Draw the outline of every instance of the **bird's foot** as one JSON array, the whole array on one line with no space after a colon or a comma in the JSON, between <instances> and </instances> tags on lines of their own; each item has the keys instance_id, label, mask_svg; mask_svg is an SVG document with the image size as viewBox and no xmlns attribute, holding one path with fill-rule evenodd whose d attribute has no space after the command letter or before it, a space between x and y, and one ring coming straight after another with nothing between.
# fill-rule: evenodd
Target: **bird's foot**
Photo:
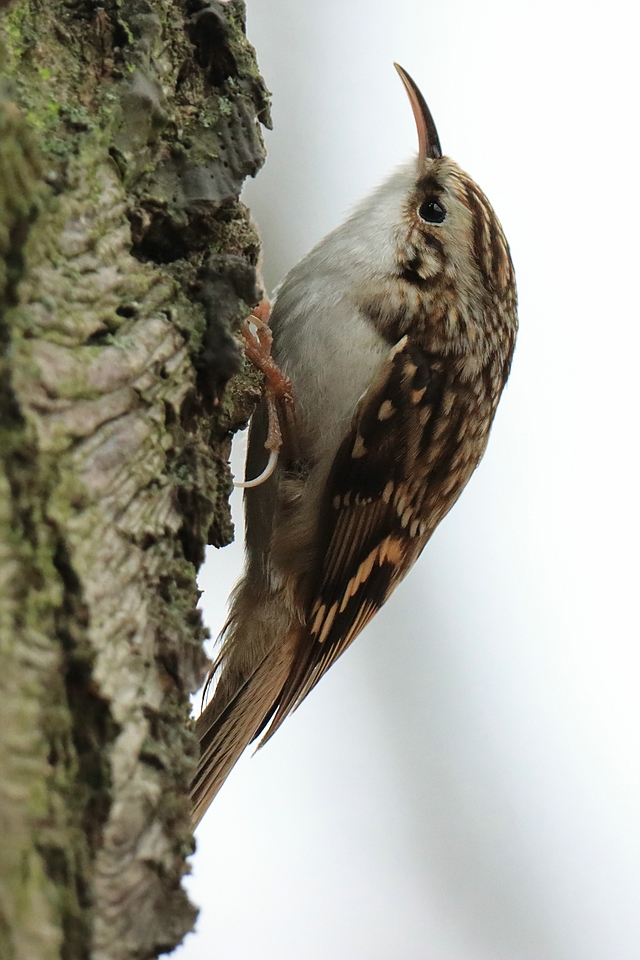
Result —
<instances>
[{"instance_id":1,"label":"bird's foot","mask_svg":"<svg viewBox=\"0 0 640 960\"><path fill-rule=\"evenodd\" d=\"M271 306L269 300L265 298L260 303L242 327L240 332L244 342L245 354L255 367L263 373L266 379L265 399L268 411L268 428L267 439L264 445L269 452L269 459L265 468L259 476L253 480L235 483L235 487L250 488L258 486L269 479L275 469L283 441L281 415L287 428L293 423L294 405L291 380L278 367L271 354L273 337L269 324ZM255 328L255 335L250 332L249 324Z\"/></svg>"}]
</instances>

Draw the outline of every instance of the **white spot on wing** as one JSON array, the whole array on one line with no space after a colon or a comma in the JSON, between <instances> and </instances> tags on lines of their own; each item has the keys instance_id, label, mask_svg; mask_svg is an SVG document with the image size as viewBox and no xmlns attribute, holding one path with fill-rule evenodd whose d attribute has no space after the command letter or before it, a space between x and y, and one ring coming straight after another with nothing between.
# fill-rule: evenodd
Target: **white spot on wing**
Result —
<instances>
[{"instance_id":1,"label":"white spot on wing","mask_svg":"<svg viewBox=\"0 0 640 960\"><path fill-rule=\"evenodd\" d=\"M352 458L356 459L360 458L366 454L366 447L363 439L359 433L358 433L355 440L352 452Z\"/></svg>"},{"instance_id":2,"label":"white spot on wing","mask_svg":"<svg viewBox=\"0 0 640 960\"><path fill-rule=\"evenodd\" d=\"M378 419L382 421L386 420L392 417L396 411L396 409L393 405L390 400L386 399L381 405L378 412Z\"/></svg>"}]
</instances>

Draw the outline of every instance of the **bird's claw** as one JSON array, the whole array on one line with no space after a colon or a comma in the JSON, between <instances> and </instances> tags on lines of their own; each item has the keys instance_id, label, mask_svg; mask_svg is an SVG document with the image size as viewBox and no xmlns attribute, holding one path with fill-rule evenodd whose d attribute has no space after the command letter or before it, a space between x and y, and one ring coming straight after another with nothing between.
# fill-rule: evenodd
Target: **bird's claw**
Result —
<instances>
[{"instance_id":1,"label":"bird's claw","mask_svg":"<svg viewBox=\"0 0 640 960\"><path fill-rule=\"evenodd\" d=\"M258 477L252 480L234 483L235 487L250 488L258 486L269 479L275 469L283 440L279 407L289 427L293 420L294 405L291 380L278 367L271 354L273 335L269 326L270 302L265 297L243 325L240 332L245 345L245 354L252 364L263 373L266 379L265 398L268 411L268 427L267 438L264 445L270 455L266 467ZM248 329L251 324L255 329L255 335Z\"/></svg>"}]
</instances>

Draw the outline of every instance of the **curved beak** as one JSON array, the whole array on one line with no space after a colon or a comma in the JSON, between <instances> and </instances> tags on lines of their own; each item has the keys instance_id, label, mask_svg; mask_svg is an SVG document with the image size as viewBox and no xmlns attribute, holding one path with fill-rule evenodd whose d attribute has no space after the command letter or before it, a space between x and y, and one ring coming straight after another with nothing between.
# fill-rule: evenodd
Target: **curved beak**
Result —
<instances>
[{"instance_id":1,"label":"curved beak","mask_svg":"<svg viewBox=\"0 0 640 960\"><path fill-rule=\"evenodd\" d=\"M434 160L443 156L438 135L431 113L418 87L408 73L399 64L393 63L401 78L408 94L416 123L418 133L419 149L419 165L424 168L426 159Z\"/></svg>"}]
</instances>

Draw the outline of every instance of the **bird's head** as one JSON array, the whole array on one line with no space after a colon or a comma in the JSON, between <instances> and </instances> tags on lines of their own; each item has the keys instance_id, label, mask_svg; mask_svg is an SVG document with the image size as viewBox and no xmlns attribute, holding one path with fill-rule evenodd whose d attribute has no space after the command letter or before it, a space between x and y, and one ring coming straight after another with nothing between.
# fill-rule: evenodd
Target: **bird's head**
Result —
<instances>
[{"instance_id":1,"label":"bird's head","mask_svg":"<svg viewBox=\"0 0 640 960\"><path fill-rule=\"evenodd\" d=\"M487 198L478 186L454 161L443 155L436 127L429 109L418 87L405 70L396 64L410 99L417 127L419 148L416 163L399 171L379 189L378 197L392 226L384 262L386 296L371 298L371 308L383 325L388 317L390 339L416 328L416 316L421 315L428 346L436 352L473 351L475 343L482 354L492 346L488 341L504 340L504 327L516 329L516 298L514 273L508 245L500 224Z\"/></svg>"}]
</instances>

